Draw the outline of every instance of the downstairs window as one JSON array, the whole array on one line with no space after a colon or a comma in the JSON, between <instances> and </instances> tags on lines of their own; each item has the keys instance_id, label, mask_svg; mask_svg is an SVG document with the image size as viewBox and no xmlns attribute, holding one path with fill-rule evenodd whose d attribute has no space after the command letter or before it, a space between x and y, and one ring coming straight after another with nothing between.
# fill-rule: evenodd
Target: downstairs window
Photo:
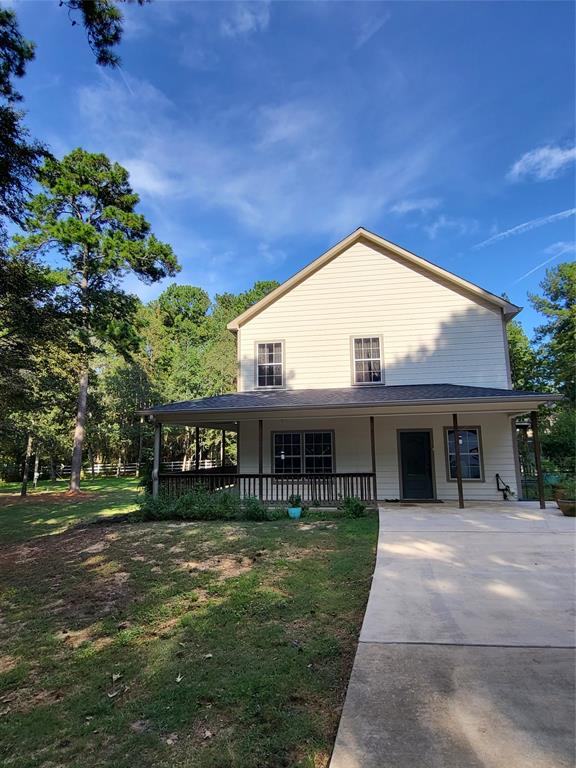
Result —
<instances>
[{"instance_id":1,"label":"downstairs window","mask_svg":"<svg viewBox=\"0 0 576 768\"><path fill-rule=\"evenodd\" d=\"M483 481L483 475L480 432L480 427L465 427L458 430L461 442L460 448L462 479L473 481ZM454 435L455 434L453 429L446 428L446 443L447 453L448 475L448 480L456 480L456 459Z\"/></svg>"},{"instance_id":2,"label":"downstairs window","mask_svg":"<svg viewBox=\"0 0 576 768\"><path fill-rule=\"evenodd\" d=\"M278 474L328 474L334 472L333 449L333 431L307 431L305 432L279 432L273 433L273 473Z\"/></svg>"}]
</instances>

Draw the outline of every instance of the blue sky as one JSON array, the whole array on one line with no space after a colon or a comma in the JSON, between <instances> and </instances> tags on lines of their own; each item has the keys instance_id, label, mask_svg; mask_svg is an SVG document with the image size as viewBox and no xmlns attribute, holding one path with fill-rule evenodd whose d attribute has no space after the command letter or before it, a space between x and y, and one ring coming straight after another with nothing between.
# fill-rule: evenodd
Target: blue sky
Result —
<instances>
[{"instance_id":1,"label":"blue sky","mask_svg":"<svg viewBox=\"0 0 576 768\"><path fill-rule=\"evenodd\" d=\"M97 68L80 25L72 27L58 2L13 1L24 34L37 42L37 57L21 84L31 131L60 155L77 146L104 152L127 167L156 234L173 245L183 268L177 280L205 287L211 293L246 289L257 279L283 280L361 225L496 293L507 292L512 301L527 307L520 318L529 331L538 317L528 308L526 292L536 290L544 272L543 262L574 259L575 208L574 69L574 4L566 2L439 3L319 2L226 3L156 2L146 7L127 7L121 72ZM147 301L163 289L128 280L128 287Z\"/></svg>"}]
</instances>

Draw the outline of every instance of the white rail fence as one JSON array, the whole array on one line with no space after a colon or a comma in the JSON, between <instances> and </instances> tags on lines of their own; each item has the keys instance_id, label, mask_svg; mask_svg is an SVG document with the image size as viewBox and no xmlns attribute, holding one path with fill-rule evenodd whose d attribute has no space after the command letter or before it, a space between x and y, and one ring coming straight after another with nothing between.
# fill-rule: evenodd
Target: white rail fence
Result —
<instances>
[{"instance_id":1,"label":"white rail fence","mask_svg":"<svg viewBox=\"0 0 576 768\"><path fill-rule=\"evenodd\" d=\"M120 464L116 463L107 464L103 463L95 463L93 466L93 472L94 476L134 476L138 474L139 466L136 462L132 463ZM62 465L57 471L61 477L69 477L71 473L71 465ZM86 475L92 475L92 466L88 465L83 468Z\"/></svg>"},{"instance_id":2,"label":"white rail fence","mask_svg":"<svg viewBox=\"0 0 576 768\"><path fill-rule=\"evenodd\" d=\"M139 472L139 466L137 462L129 463L122 463L115 462L111 463L95 463L93 466L89 465L84 465L84 471L86 475L91 476L93 471L94 476L136 476ZM196 466L194 458L184 458L186 459L176 461L162 462L161 468L163 472L186 472L195 470ZM219 463L210 459L204 459L199 462L199 470L212 469L220 465ZM58 468L57 472L60 477L69 477L71 473L71 465L62 465Z\"/></svg>"}]
</instances>

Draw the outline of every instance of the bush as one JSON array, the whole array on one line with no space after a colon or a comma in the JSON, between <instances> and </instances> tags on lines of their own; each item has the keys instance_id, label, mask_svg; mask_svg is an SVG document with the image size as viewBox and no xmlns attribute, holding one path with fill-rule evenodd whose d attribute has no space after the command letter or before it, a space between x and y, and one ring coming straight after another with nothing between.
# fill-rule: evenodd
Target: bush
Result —
<instances>
[{"instance_id":1,"label":"bush","mask_svg":"<svg viewBox=\"0 0 576 768\"><path fill-rule=\"evenodd\" d=\"M576 500L576 478L570 477L565 479L559 484L558 489L560 497L569 500Z\"/></svg>"},{"instance_id":2,"label":"bush","mask_svg":"<svg viewBox=\"0 0 576 768\"><path fill-rule=\"evenodd\" d=\"M246 519L254 521L263 521L268 519L268 511L265 505L256 497L247 497L244 501L244 515Z\"/></svg>"},{"instance_id":3,"label":"bush","mask_svg":"<svg viewBox=\"0 0 576 768\"><path fill-rule=\"evenodd\" d=\"M169 499L161 495L155 499L152 495L147 493L140 505L140 513L138 516L142 521L155 520L163 520L170 519L174 517L171 503Z\"/></svg>"},{"instance_id":4,"label":"bush","mask_svg":"<svg viewBox=\"0 0 576 768\"><path fill-rule=\"evenodd\" d=\"M242 516L242 509L239 494L235 492L225 491L218 491L212 495L212 501L218 514L218 519L234 519Z\"/></svg>"},{"instance_id":5,"label":"bush","mask_svg":"<svg viewBox=\"0 0 576 768\"><path fill-rule=\"evenodd\" d=\"M254 497L247 498L242 502L238 494L234 492L225 491L209 492L203 485L199 485L180 497L171 498L161 495L155 499L147 493L140 505L140 512L139 519L144 520L162 520L173 519L202 521L207 520L223 520L244 519L258 521L270 519L267 507L258 499Z\"/></svg>"},{"instance_id":6,"label":"bush","mask_svg":"<svg viewBox=\"0 0 576 768\"><path fill-rule=\"evenodd\" d=\"M213 497L204 486L198 485L185 494L177 498L172 502L173 514L174 518L178 519L193 520L213 520L218 518L218 511Z\"/></svg>"},{"instance_id":7,"label":"bush","mask_svg":"<svg viewBox=\"0 0 576 768\"><path fill-rule=\"evenodd\" d=\"M294 508L301 508L301 496L297 494L293 494L289 496L288 503L289 507Z\"/></svg>"},{"instance_id":8,"label":"bush","mask_svg":"<svg viewBox=\"0 0 576 768\"><path fill-rule=\"evenodd\" d=\"M338 503L338 509L342 511L344 517L353 518L358 518L363 516L366 514L367 506L362 500L357 497L346 496Z\"/></svg>"}]
</instances>

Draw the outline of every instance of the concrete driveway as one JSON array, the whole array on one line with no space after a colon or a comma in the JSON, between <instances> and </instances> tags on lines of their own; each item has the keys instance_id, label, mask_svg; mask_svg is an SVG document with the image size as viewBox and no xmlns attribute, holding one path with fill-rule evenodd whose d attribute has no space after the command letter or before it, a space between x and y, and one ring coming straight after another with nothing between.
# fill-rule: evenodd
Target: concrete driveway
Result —
<instances>
[{"instance_id":1,"label":"concrete driveway","mask_svg":"<svg viewBox=\"0 0 576 768\"><path fill-rule=\"evenodd\" d=\"M462 511L445 504L382 508L376 570L330 768L573 768L576 764L574 746L574 655L575 635L574 568L575 520L562 517L556 508L540 511L534 503L473 505Z\"/></svg>"}]
</instances>

